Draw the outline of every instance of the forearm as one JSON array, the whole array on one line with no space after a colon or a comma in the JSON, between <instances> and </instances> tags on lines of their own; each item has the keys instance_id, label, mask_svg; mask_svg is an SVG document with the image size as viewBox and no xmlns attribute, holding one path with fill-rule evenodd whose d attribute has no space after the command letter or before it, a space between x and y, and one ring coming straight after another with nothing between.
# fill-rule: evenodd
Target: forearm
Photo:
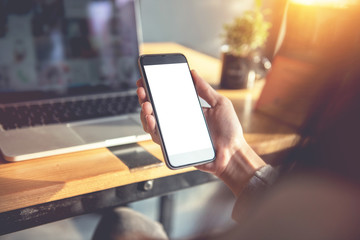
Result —
<instances>
[{"instance_id":1,"label":"forearm","mask_svg":"<svg viewBox=\"0 0 360 240\"><path fill-rule=\"evenodd\" d=\"M239 148L231 150L230 148L228 151L229 163L219 177L231 190L235 196L238 196L245 187L250 179L255 173L258 169L266 165L266 164L253 150L246 142L244 139L241 143Z\"/></svg>"}]
</instances>

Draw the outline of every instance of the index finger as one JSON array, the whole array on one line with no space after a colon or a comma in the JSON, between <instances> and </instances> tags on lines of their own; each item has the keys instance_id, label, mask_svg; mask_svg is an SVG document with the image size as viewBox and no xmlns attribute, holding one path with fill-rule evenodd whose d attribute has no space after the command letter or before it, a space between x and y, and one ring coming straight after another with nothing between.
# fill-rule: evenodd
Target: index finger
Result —
<instances>
[{"instance_id":1,"label":"index finger","mask_svg":"<svg viewBox=\"0 0 360 240\"><path fill-rule=\"evenodd\" d=\"M143 87L143 81L141 77L140 79L138 79L136 83L137 87Z\"/></svg>"},{"instance_id":2,"label":"index finger","mask_svg":"<svg viewBox=\"0 0 360 240\"><path fill-rule=\"evenodd\" d=\"M147 98L146 92L144 88L142 87L138 87L137 92L139 103L141 105L146 102L148 101Z\"/></svg>"}]
</instances>

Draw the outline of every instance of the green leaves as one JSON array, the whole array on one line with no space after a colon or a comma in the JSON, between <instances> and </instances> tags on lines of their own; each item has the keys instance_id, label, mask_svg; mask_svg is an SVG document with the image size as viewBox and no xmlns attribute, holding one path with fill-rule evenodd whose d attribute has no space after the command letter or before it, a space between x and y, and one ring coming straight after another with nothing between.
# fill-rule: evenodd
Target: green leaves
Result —
<instances>
[{"instance_id":1,"label":"green leaves","mask_svg":"<svg viewBox=\"0 0 360 240\"><path fill-rule=\"evenodd\" d=\"M233 22L229 24L225 24L224 27L225 34L224 35L224 41L229 47L230 54L242 56L248 54L250 51L262 46L267 39L268 35L268 31L271 27L271 23L267 22L264 17L264 15L260 8L261 4L261 0L256 0L256 8L252 10L245 11L243 15L240 17L235 18Z\"/></svg>"}]
</instances>

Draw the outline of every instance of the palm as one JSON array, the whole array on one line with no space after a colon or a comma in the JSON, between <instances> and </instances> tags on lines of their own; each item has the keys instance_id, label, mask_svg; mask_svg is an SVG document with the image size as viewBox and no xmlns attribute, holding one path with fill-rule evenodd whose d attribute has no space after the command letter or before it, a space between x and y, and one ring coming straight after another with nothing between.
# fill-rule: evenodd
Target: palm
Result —
<instances>
[{"instance_id":1,"label":"palm","mask_svg":"<svg viewBox=\"0 0 360 240\"><path fill-rule=\"evenodd\" d=\"M197 167L200 170L213 173L218 176L220 175L227 165L229 160L229 149L232 149L233 145L239 145L243 137L242 129L232 105L230 101L224 98L225 97L218 96L219 98L217 104L210 109L204 109L204 114L211 134L217 157L214 162L202 165Z\"/></svg>"}]
</instances>

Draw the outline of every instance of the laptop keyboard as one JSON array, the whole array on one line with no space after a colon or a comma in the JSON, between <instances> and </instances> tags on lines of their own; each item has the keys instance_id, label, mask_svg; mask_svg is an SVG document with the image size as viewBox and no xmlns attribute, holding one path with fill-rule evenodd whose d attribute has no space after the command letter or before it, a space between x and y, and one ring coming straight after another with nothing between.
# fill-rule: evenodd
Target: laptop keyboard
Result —
<instances>
[{"instance_id":1,"label":"laptop keyboard","mask_svg":"<svg viewBox=\"0 0 360 240\"><path fill-rule=\"evenodd\" d=\"M124 114L137 112L139 107L137 96L129 95L125 96L108 97L85 100L67 101L39 104L32 104L0 107L0 123L4 130L56 123L64 123L83 120Z\"/></svg>"}]
</instances>

